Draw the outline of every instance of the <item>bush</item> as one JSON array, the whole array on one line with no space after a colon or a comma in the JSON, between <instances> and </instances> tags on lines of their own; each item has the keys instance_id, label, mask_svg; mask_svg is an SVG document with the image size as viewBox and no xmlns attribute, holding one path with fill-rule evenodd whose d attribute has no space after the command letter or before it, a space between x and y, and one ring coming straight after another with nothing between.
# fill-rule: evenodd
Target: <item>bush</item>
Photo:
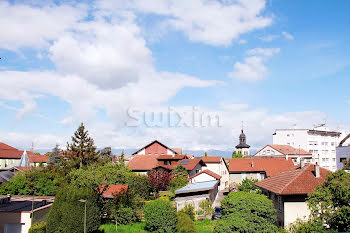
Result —
<instances>
[{"instance_id":1,"label":"bush","mask_svg":"<svg viewBox=\"0 0 350 233\"><path fill-rule=\"evenodd\" d=\"M218 220L215 228L215 232L277 232L278 228L274 224L276 221L275 209L273 203L266 196L254 193L242 192L234 192L236 193L231 193L227 196L224 199L221 203L221 209L222 219Z\"/></svg>"},{"instance_id":2,"label":"bush","mask_svg":"<svg viewBox=\"0 0 350 233\"><path fill-rule=\"evenodd\" d=\"M87 232L92 232L98 229L100 225L100 216L101 216L99 207L97 205L98 202L97 195L94 194L93 190L85 188L79 188L75 186L71 185L66 185L61 188L56 196L55 200L50 210L47 220L47 232L62 232L77 233L83 232L84 224L84 217L85 207L84 203L78 201L82 199L86 200L86 204L87 210L86 214L87 218Z\"/></svg>"},{"instance_id":3,"label":"bush","mask_svg":"<svg viewBox=\"0 0 350 233\"><path fill-rule=\"evenodd\" d=\"M40 223L36 223L31 226L28 232L29 233L46 233L46 222L38 222Z\"/></svg>"},{"instance_id":4,"label":"bush","mask_svg":"<svg viewBox=\"0 0 350 233\"><path fill-rule=\"evenodd\" d=\"M177 176L173 178L170 182L170 191L174 192L174 191L187 185L188 183L187 177L180 175L181 176Z\"/></svg>"},{"instance_id":5,"label":"bush","mask_svg":"<svg viewBox=\"0 0 350 233\"><path fill-rule=\"evenodd\" d=\"M182 212L178 212L177 233L195 233L197 232L193 221L191 219L186 213Z\"/></svg>"},{"instance_id":6,"label":"bush","mask_svg":"<svg viewBox=\"0 0 350 233\"><path fill-rule=\"evenodd\" d=\"M302 219L297 219L295 222L289 225L288 230L289 233L313 233L311 232L323 233L328 232L324 229L323 225L318 222L312 221L313 220L306 221L300 220Z\"/></svg>"},{"instance_id":7,"label":"bush","mask_svg":"<svg viewBox=\"0 0 350 233\"><path fill-rule=\"evenodd\" d=\"M244 179L243 179L241 184L238 187L238 191L251 192L259 193L260 195L261 191L257 186L255 186L256 181L257 182L259 181L256 179L250 179L246 178Z\"/></svg>"},{"instance_id":8,"label":"bush","mask_svg":"<svg viewBox=\"0 0 350 233\"><path fill-rule=\"evenodd\" d=\"M115 213L115 217L117 221L118 224L124 224L122 225L131 224L135 222L139 222L140 220L139 216L138 215L134 209L130 207L122 207L118 209L117 209Z\"/></svg>"},{"instance_id":9,"label":"bush","mask_svg":"<svg viewBox=\"0 0 350 233\"><path fill-rule=\"evenodd\" d=\"M200 202L199 206L201 210L202 210L204 215L207 217L209 216L210 217L214 212L214 208L212 206L212 202L209 200L202 200L204 201Z\"/></svg>"},{"instance_id":10,"label":"bush","mask_svg":"<svg viewBox=\"0 0 350 233\"><path fill-rule=\"evenodd\" d=\"M146 229L152 232L157 232L168 233L175 232L176 230L176 225L177 221L176 210L171 204L170 201L158 199L158 200L151 201L145 204L144 211L144 216L146 224Z\"/></svg>"},{"instance_id":11,"label":"bush","mask_svg":"<svg viewBox=\"0 0 350 233\"><path fill-rule=\"evenodd\" d=\"M193 205L189 204L188 205L186 204L184 208L180 211L178 212L182 212L188 215L193 222L195 219L195 213Z\"/></svg>"}]
</instances>

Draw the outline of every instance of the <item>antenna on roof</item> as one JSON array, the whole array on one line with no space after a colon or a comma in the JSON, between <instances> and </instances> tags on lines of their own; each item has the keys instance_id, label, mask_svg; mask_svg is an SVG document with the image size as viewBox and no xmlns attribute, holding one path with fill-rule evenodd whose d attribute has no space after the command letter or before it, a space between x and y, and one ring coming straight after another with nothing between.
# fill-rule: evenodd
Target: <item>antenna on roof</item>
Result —
<instances>
[{"instance_id":1,"label":"antenna on roof","mask_svg":"<svg viewBox=\"0 0 350 233\"><path fill-rule=\"evenodd\" d=\"M32 142L32 145L31 150L34 154L34 142Z\"/></svg>"}]
</instances>

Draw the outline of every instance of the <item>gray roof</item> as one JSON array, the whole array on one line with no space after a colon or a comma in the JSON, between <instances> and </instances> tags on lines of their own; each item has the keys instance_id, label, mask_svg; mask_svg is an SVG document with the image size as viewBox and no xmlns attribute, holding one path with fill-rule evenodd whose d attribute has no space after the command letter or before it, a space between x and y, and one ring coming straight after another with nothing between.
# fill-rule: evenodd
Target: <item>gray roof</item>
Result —
<instances>
[{"instance_id":1,"label":"gray roof","mask_svg":"<svg viewBox=\"0 0 350 233\"><path fill-rule=\"evenodd\" d=\"M14 175L14 173L10 171L3 171L1 172L0 173L0 183L7 183Z\"/></svg>"},{"instance_id":2,"label":"gray roof","mask_svg":"<svg viewBox=\"0 0 350 233\"><path fill-rule=\"evenodd\" d=\"M215 180L213 181L207 181L203 182L191 183L175 191L175 194L188 193L194 192L205 191L214 189L215 185L219 182L219 180Z\"/></svg>"}]
</instances>

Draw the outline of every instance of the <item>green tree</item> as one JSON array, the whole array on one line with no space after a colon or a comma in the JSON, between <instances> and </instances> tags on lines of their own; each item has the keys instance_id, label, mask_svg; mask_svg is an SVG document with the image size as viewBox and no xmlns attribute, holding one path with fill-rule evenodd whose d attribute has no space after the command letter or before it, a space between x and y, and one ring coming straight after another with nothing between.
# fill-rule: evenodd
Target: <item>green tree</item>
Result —
<instances>
[{"instance_id":1,"label":"green tree","mask_svg":"<svg viewBox=\"0 0 350 233\"><path fill-rule=\"evenodd\" d=\"M50 210L47 220L47 233L62 232L79 233L83 232L84 224L84 214L85 208L84 203L79 202L80 199L86 200L86 206L87 232L91 232L96 231L99 227L101 222L100 221L101 217L100 210L97 204L98 200L96 195L93 190L85 188L81 188L71 185L66 185L61 187Z\"/></svg>"},{"instance_id":2,"label":"green tree","mask_svg":"<svg viewBox=\"0 0 350 233\"><path fill-rule=\"evenodd\" d=\"M304 221L299 218L295 221L295 222L289 225L288 229L289 230L285 232L292 233L323 233L330 232L326 230L320 222L316 222L312 220Z\"/></svg>"},{"instance_id":3,"label":"green tree","mask_svg":"<svg viewBox=\"0 0 350 233\"><path fill-rule=\"evenodd\" d=\"M60 155L61 151L58 144L56 144L56 145L52 150L51 154L49 156L48 160L48 164L54 165L59 163L60 161L60 157L61 159Z\"/></svg>"},{"instance_id":4,"label":"green tree","mask_svg":"<svg viewBox=\"0 0 350 233\"><path fill-rule=\"evenodd\" d=\"M176 213L176 209L172 206L170 201L161 199L156 199L158 200L151 201L145 204L144 209L144 216L146 224L146 229L152 232L154 232L171 233L176 231L177 217Z\"/></svg>"},{"instance_id":5,"label":"green tree","mask_svg":"<svg viewBox=\"0 0 350 233\"><path fill-rule=\"evenodd\" d=\"M308 195L307 203L311 211L311 215L313 220L329 226L332 230L343 232L350 231L350 174L343 170L340 170L334 173L330 173L327 178L323 184L318 186L314 192Z\"/></svg>"},{"instance_id":6,"label":"green tree","mask_svg":"<svg viewBox=\"0 0 350 233\"><path fill-rule=\"evenodd\" d=\"M207 157L208 155L206 151L204 154L204 157Z\"/></svg>"},{"instance_id":7,"label":"green tree","mask_svg":"<svg viewBox=\"0 0 350 233\"><path fill-rule=\"evenodd\" d=\"M193 222L195 219L195 213L193 205L189 204L186 204L184 208L178 212L182 212L188 215Z\"/></svg>"},{"instance_id":8,"label":"green tree","mask_svg":"<svg viewBox=\"0 0 350 233\"><path fill-rule=\"evenodd\" d=\"M169 185L170 191L174 192L174 191L187 185L188 183L187 177L183 176L177 176L175 177L171 180Z\"/></svg>"},{"instance_id":9,"label":"green tree","mask_svg":"<svg viewBox=\"0 0 350 233\"><path fill-rule=\"evenodd\" d=\"M274 224L276 220L275 209L273 203L266 196L254 193L242 192L234 192L236 193L231 193L227 196L224 199L221 203L221 210L222 218L218 221L213 232L277 232L278 228Z\"/></svg>"},{"instance_id":10,"label":"green tree","mask_svg":"<svg viewBox=\"0 0 350 233\"><path fill-rule=\"evenodd\" d=\"M254 184L258 182L258 180L256 179L250 179L247 178L243 179L241 184L238 186L238 190L241 191L248 192L261 193L261 190Z\"/></svg>"},{"instance_id":11,"label":"green tree","mask_svg":"<svg viewBox=\"0 0 350 233\"><path fill-rule=\"evenodd\" d=\"M99 161L103 164L104 164L112 162L113 158L112 151L111 147L106 147L102 149L98 152L99 156Z\"/></svg>"},{"instance_id":12,"label":"green tree","mask_svg":"<svg viewBox=\"0 0 350 233\"><path fill-rule=\"evenodd\" d=\"M87 165L92 164L92 163L97 161L98 157L98 155L96 151L96 147L94 145L94 141L89 135L87 130L85 130L85 126L82 122L81 124L77 130L72 137L72 141L71 143L67 143L67 153L70 157L71 166L80 168Z\"/></svg>"},{"instance_id":13,"label":"green tree","mask_svg":"<svg viewBox=\"0 0 350 233\"><path fill-rule=\"evenodd\" d=\"M214 208L212 206L212 202L209 200L204 200L200 202L199 207L203 212L206 217L211 217L211 216L214 212Z\"/></svg>"},{"instance_id":14,"label":"green tree","mask_svg":"<svg viewBox=\"0 0 350 233\"><path fill-rule=\"evenodd\" d=\"M243 155L239 150L238 154L235 150L232 154L232 158L242 158L243 156Z\"/></svg>"},{"instance_id":15,"label":"green tree","mask_svg":"<svg viewBox=\"0 0 350 233\"><path fill-rule=\"evenodd\" d=\"M53 196L56 194L57 189L64 181L64 177L57 173L46 170L41 171L33 169L29 171L24 173L17 173L15 177L12 178L8 183L1 186L0 189L0 194L25 195Z\"/></svg>"},{"instance_id":16,"label":"green tree","mask_svg":"<svg viewBox=\"0 0 350 233\"><path fill-rule=\"evenodd\" d=\"M183 165L179 164L178 165L177 164L173 170L172 170L171 174L175 176L175 177L179 176L183 176L187 177L188 175L188 173L186 169Z\"/></svg>"},{"instance_id":17,"label":"green tree","mask_svg":"<svg viewBox=\"0 0 350 233\"><path fill-rule=\"evenodd\" d=\"M32 225L31 226L28 232L29 233L46 233L46 222L38 222L40 223L36 223Z\"/></svg>"},{"instance_id":18,"label":"green tree","mask_svg":"<svg viewBox=\"0 0 350 233\"><path fill-rule=\"evenodd\" d=\"M183 212L178 212L177 219L178 217L177 228L177 232L180 233L195 233L197 232L194 224L193 220L191 220L190 216Z\"/></svg>"},{"instance_id":19,"label":"green tree","mask_svg":"<svg viewBox=\"0 0 350 233\"><path fill-rule=\"evenodd\" d=\"M125 166L125 160L124 156L125 158L124 151L122 151L122 152L119 159L119 164L123 166Z\"/></svg>"}]
</instances>

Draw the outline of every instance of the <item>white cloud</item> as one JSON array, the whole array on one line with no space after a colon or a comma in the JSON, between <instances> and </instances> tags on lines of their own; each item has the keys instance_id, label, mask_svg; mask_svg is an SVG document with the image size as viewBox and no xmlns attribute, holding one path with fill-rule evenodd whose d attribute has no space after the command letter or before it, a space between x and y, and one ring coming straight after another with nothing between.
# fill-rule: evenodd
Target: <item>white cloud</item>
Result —
<instances>
[{"instance_id":1,"label":"white cloud","mask_svg":"<svg viewBox=\"0 0 350 233\"><path fill-rule=\"evenodd\" d=\"M267 58L279 53L281 48L255 48L245 52L250 56L245 58L243 63L241 62L236 62L234 65L234 70L228 73L228 77L242 81L253 82L259 81L265 77L268 71L268 70L264 63Z\"/></svg>"},{"instance_id":2,"label":"white cloud","mask_svg":"<svg viewBox=\"0 0 350 233\"><path fill-rule=\"evenodd\" d=\"M66 5L56 6L58 5L48 5L39 7L21 4L10 4L6 2L0 2L0 29L0 48L3 48L13 50L17 50L22 47L32 47L39 48L49 45L49 40L54 40L63 33L69 30L81 19L86 16L86 11L83 5L72 6Z\"/></svg>"},{"instance_id":3,"label":"white cloud","mask_svg":"<svg viewBox=\"0 0 350 233\"><path fill-rule=\"evenodd\" d=\"M65 35L57 39L50 49L51 58L60 72L67 74L76 74L103 88L113 88L123 86L130 82L135 82L139 80L140 76L153 70L152 57L151 51L146 47L144 39L140 35L138 26L135 23L126 21L121 22L117 21L110 23L100 20L90 22L80 23L74 32Z\"/></svg>"},{"instance_id":4,"label":"white cloud","mask_svg":"<svg viewBox=\"0 0 350 233\"><path fill-rule=\"evenodd\" d=\"M144 0L122 1L118 0L112 1L101 0L97 2L97 6L107 11L124 9L142 12L144 13L161 15L167 17L165 20L174 28L182 31L188 36L190 40L197 41L216 46L223 45L230 45L232 41L238 39L240 35L269 26L272 22L272 18L261 15L265 8L265 0L257 0L247 1L239 0L234 2L224 1L225 2L217 1L195 0L191 1L181 0L153 0L155 1Z\"/></svg>"},{"instance_id":5,"label":"white cloud","mask_svg":"<svg viewBox=\"0 0 350 233\"><path fill-rule=\"evenodd\" d=\"M253 48L255 49L248 50L247 53L249 55L254 55L271 56L277 54L280 52L280 48Z\"/></svg>"},{"instance_id":6,"label":"white cloud","mask_svg":"<svg viewBox=\"0 0 350 233\"><path fill-rule=\"evenodd\" d=\"M282 34L286 39L290 40L294 40L294 36L287 32L283 31Z\"/></svg>"},{"instance_id":7,"label":"white cloud","mask_svg":"<svg viewBox=\"0 0 350 233\"><path fill-rule=\"evenodd\" d=\"M227 75L230 77L241 81L254 82L258 81L264 78L267 72L267 68L266 67L263 63L263 57L253 56L252 57L248 57L244 59L244 63L238 62L237 61L234 65L234 70Z\"/></svg>"}]
</instances>

